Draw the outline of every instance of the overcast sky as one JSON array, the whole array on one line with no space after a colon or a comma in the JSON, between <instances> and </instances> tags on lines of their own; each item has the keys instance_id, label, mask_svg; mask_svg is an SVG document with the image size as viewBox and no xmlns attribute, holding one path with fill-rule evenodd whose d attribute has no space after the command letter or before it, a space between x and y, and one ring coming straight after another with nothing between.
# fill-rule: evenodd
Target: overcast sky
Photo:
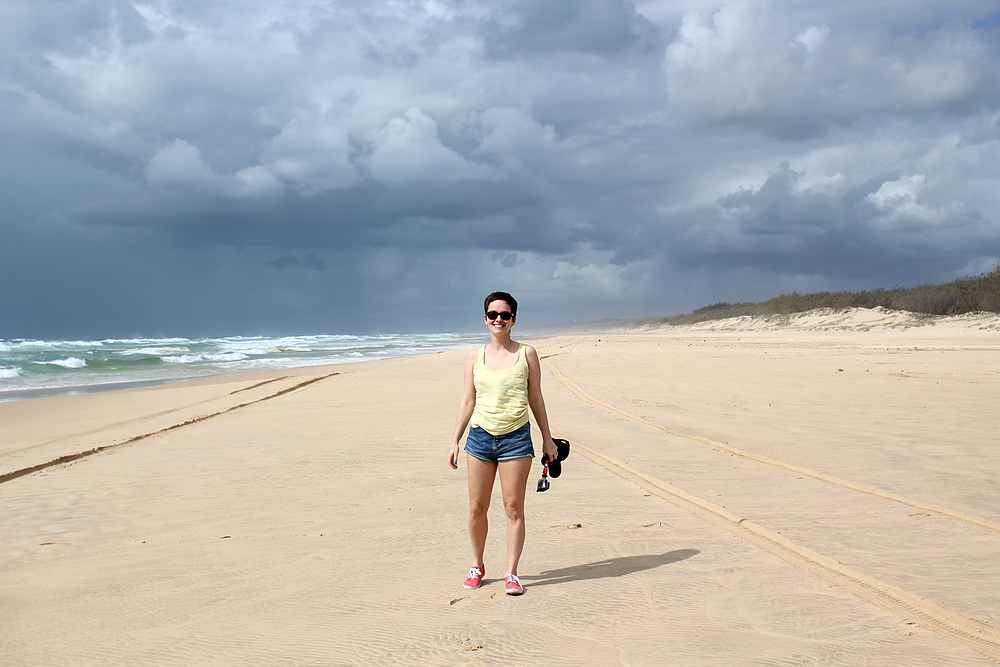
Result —
<instances>
[{"instance_id":1,"label":"overcast sky","mask_svg":"<svg viewBox=\"0 0 1000 667\"><path fill-rule=\"evenodd\" d=\"M913 285L990 271L1000 259L1000 2L991 0L804 0L796 2L673 0L281 0L3 0L0 9L0 337L84 337L436 331L477 330L484 294L502 288L520 299L520 325L673 314L720 301L761 300L781 293Z\"/></svg>"}]
</instances>

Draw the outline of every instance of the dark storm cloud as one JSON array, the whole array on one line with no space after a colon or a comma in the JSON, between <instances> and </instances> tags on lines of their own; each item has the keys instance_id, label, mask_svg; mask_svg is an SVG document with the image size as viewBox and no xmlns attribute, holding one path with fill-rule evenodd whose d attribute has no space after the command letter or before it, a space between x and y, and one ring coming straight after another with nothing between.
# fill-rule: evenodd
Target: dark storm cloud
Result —
<instances>
[{"instance_id":1,"label":"dark storm cloud","mask_svg":"<svg viewBox=\"0 0 1000 667\"><path fill-rule=\"evenodd\" d=\"M465 305L499 286L526 290L525 314L552 321L570 316L573 301L585 297L597 315L626 316L671 312L719 300L762 298L784 290L847 288L938 280L992 268L1000 254L1000 88L997 13L977 2L817 3L599 0L228 2L94 0L70 2L12 0L0 6L2 174L2 335L110 334L281 331L465 327Z\"/></svg>"},{"instance_id":2,"label":"dark storm cloud","mask_svg":"<svg viewBox=\"0 0 1000 667\"><path fill-rule=\"evenodd\" d=\"M309 252L302 258L286 254L279 257L270 263L277 269L283 269L292 266L303 266L318 271L326 271L329 267L328 263L319 258L315 253Z\"/></svg>"},{"instance_id":3,"label":"dark storm cloud","mask_svg":"<svg viewBox=\"0 0 1000 667\"><path fill-rule=\"evenodd\" d=\"M534 53L560 51L590 53L600 56L615 56L631 51L648 52L663 45L658 32L646 18L636 13L633 4L611 0L584 0L580 2L534 2L522 0L507 3L504 14L491 22L490 29L486 31L486 44L491 54L522 58Z\"/></svg>"},{"instance_id":4,"label":"dark storm cloud","mask_svg":"<svg viewBox=\"0 0 1000 667\"><path fill-rule=\"evenodd\" d=\"M715 205L692 212L681 233L671 239L672 257L681 266L746 266L797 275L813 273L842 278L860 277L878 285L900 278L915 281L945 274L952 267L975 255L1000 255L1000 242L995 225L962 207L941 208L919 204L918 198L925 185L922 177L885 181L873 194L863 187L833 192L800 188L801 174L782 162L779 171L769 177L758 190L741 189L718 200ZM936 253L926 253L925 245L932 242L936 244Z\"/></svg>"}]
</instances>

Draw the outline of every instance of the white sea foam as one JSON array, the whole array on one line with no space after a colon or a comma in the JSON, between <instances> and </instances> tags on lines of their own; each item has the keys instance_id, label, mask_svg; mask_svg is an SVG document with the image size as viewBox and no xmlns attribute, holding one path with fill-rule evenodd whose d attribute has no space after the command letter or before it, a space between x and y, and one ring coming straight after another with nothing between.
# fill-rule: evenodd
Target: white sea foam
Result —
<instances>
[{"instance_id":1,"label":"white sea foam","mask_svg":"<svg viewBox=\"0 0 1000 667\"><path fill-rule=\"evenodd\" d=\"M150 355L154 356L184 353L190 351L185 347L146 347L129 350L124 350L118 353L124 355Z\"/></svg>"},{"instance_id":2,"label":"white sea foam","mask_svg":"<svg viewBox=\"0 0 1000 667\"><path fill-rule=\"evenodd\" d=\"M203 361L204 357L201 355L181 355L179 356L170 356L162 357L163 362L181 364L193 363L199 361Z\"/></svg>"},{"instance_id":3,"label":"white sea foam","mask_svg":"<svg viewBox=\"0 0 1000 667\"><path fill-rule=\"evenodd\" d=\"M161 359L169 364L192 364L198 361L205 361L204 355L198 354L181 354L183 355L168 357L161 357Z\"/></svg>"},{"instance_id":4,"label":"white sea foam","mask_svg":"<svg viewBox=\"0 0 1000 667\"><path fill-rule=\"evenodd\" d=\"M100 342L105 346L116 347L122 347L126 349L136 349L141 347L158 348L168 348L180 346L187 350L187 345L198 341L195 339L173 338L138 338L136 339L106 339Z\"/></svg>"},{"instance_id":5,"label":"white sea foam","mask_svg":"<svg viewBox=\"0 0 1000 667\"><path fill-rule=\"evenodd\" d=\"M68 351L87 350L102 347L101 341L50 341L44 340L22 339L24 340L7 341L10 347L5 350L0 350L0 352L12 351L25 352L52 351Z\"/></svg>"},{"instance_id":6,"label":"white sea foam","mask_svg":"<svg viewBox=\"0 0 1000 667\"><path fill-rule=\"evenodd\" d=\"M103 341L85 341L79 340L77 341L54 341L54 345L57 347L70 348L80 348L85 349L98 348L103 346Z\"/></svg>"},{"instance_id":7,"label":"white sea foam","mask_svg":"<svg viewBox=\"0 0 1000 667\"><path fill-rule=\"evenodd\" d=\"M206 355L206 359L210 361L241 361L249 358L248 355L241 352L229 352L227 353L222 353Z\"/></svg>"},{"instance_id":8,"label":"white sea foam","mask_svg":"<svg viewBox=\"0 0 1000 667\"><path fill-rule=\"evenodd\" d=\"M74 357L50 361L45 363L69 369L74 369L83 368L87 365L85 360Z\"/></svg>"},{"instance_id":9,"label":"white sea foam","mask_svg":"<svg viewBox=\"0 0 1000 667\"><path fill-rule=\"evenodd\" d=\"M482 343L483 334L388 334L368 336L340 335L275 336L267 337L106 339L101 341L53 341L22 339L4 339L0 344L0 400L19 400L1 394L25 390L52 390L55 395L62 387L109 386L125 382L159 382L233 373L346 363L370 359L381 359L477 345Z\"/></svg>"},{"instance_id":10,"label":"white sea foam","mask_svg":"<svg viewBox=\"0 0 1000 667\"><path fill-rule=\"evenodd\" d=\"M58 341L21 340L18 341L12 341L12 351L28 351L45 351L55 349L59 349L63 344Z\"/></svg>"}]
</instances>

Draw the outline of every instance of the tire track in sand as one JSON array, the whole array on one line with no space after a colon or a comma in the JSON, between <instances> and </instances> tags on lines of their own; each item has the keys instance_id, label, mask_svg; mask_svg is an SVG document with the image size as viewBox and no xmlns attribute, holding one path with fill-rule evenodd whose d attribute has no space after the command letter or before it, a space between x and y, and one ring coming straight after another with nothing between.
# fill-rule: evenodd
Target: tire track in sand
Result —
<instances>
[{"instance_id":1,"label":"tire track in sand","mask_svg":"<svg viewBox=\"0 0 1000 667\"><path fill-rule=\"evenodd\" d=\"M674 437L683 438L738 457L772 466L800 476L807 477L831 485L941 516L995 535L1000 535L1000 524L986 519L902 496L870 486L834 477L817 471L786 463L757 453L741 450L711 439L681 433L648 421L639 416L627 412L593 397L588 394L578 385L570 380L547 359L541 359L542 363L565 388L582 400L627 419Z\"/></svg>"},{"instance_id":2,"label":"tire track in sand","mask_svg":"<svg viewBox=\"0 0 1000 667\"><path fill-rule=\"evenodd\" d=\"M71 462L97 454L109 451L174 430L210 419L243 408L248 407L278 397L341 373L337 372L309 379L261 398L236 405L213 413L197 416L155 431L135 436L121 442L102 446L81 452L65 455L39 464L13 471L0 475L0 484L55 466ZM245 389L261 386L265 382ZM234 394L241 390L230 393Z\"/></svg>"},{"instance_id":3,"label":"tire track in sand","mask_svg":"<svg viewBox=\"0 0 1000 667\"><path fill-rule=\"evenodd\" d=\"M830 558L800 546L744 518L740 518L715 504L692 495L674 486L643 474L614 459L574 442L574 449L594 463L710 523L776 556L792 566L814 575L874 605L891 612L940 636L962 643L992 660L1000 661L1000 631L991 625L964 616L914 594L856 571Z\"/></svg>"}]
</instances>

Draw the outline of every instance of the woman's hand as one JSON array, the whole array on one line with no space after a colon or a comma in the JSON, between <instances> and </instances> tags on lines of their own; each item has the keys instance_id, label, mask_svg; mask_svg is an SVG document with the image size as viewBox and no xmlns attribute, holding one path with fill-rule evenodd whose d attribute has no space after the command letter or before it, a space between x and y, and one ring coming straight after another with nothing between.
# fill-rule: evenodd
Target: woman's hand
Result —
<instances>
[{"instance_id":1,"label":"woman's hand","mask_svg":"<svg viewBox=\"0 0 1000 667\"><path fill-rule=\"evenodd\" d=\"M452 469L458 469L459 445L453 443L450 448L449 452L448 463Z\"/></svg>"},{"instance_id":2,"label":"woman's hand","mask_svg":"<svg viewBox=\"0 0 1000 667\"><path fill-rule=\"evenodd\" d=\"M555 461L558 457L558 448L552 439L553 438L544 438L542 447L544 456L547 456L549 461Z\"/></svg>"}]
</instances>

